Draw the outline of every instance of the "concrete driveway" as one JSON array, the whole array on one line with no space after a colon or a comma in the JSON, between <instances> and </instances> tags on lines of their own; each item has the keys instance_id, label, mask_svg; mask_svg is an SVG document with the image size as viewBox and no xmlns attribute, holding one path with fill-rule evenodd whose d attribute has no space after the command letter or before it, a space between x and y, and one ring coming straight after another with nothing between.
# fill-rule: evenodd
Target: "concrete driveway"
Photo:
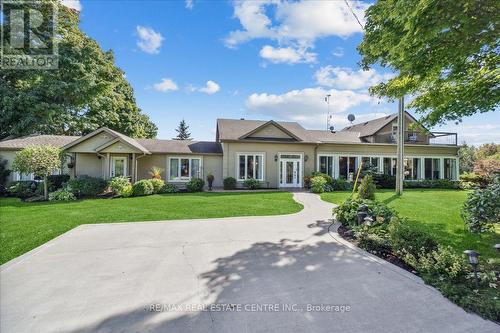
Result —
<instances>
[{"instance_id":1,"label":"concrete driveway","mask_svg":"<svg viewBox=\"0 0 500 333\"><path fill-rule=\"evenodd\" d=\"M91 225L83 225L2 266L0 274L0 332L309 332L499 332L500 326L467 313L444 298L438 292L407 272L335 240L328 231L331 206L310 193L295 193L295 198L306 207L301 213L284 216Z\"/></svg>"}]
</instances>

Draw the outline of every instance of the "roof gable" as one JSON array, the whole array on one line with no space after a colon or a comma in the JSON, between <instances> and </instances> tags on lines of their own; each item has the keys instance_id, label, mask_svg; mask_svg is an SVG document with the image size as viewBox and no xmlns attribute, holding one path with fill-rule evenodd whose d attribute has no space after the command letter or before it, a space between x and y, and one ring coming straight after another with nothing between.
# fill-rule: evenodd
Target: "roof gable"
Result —
<instances>
[{"instance_id":1,"label":"roof gable","mask_svg":"<svg viewBox=\"0 0 500 333\"><path fill-rule=\"evenodd\" d=\"M246 139L263 140L267 140L274 141L272 140L285 141L302 141L302 139L297 136L293 133L274 121L272 120L257 127L251 131L243 135L238 139L242 140Z\"/></svg>"},{"instance_id":2,"label":"roof gable","mask_svg":"<svg viewBox=\"0 0 500 333\"><path fill-rule=\"evenodd\" d=\"M62 149L83 152L98 152L120 141L136 150L145 154L151 154L147 149L134 139L113 130L104 127L96 130L64 146Z\"/></svg>"}]
</instances>

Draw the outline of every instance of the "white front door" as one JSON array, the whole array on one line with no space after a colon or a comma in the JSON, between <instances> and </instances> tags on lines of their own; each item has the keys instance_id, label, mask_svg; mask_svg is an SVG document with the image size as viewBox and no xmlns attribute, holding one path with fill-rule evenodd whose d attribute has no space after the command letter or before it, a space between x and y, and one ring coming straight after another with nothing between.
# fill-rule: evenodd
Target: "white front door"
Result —
<instances>
[{"instance_id":1,"label":"white front door","mask_svg":"<svg viewBox=\"0 0 500 333\"><path fill-rule=\"evenodd\" d=\"M280 187L302 187L301 164L301 159L280 158L279 171L279 181Z\"/></svg>"},{"instance_id":2,"label":"white front door","mask_svg":"<svg viewBox=\"0 0 500 333\"><path fill-rule=\"evenodd\" d=\"M125 157L112 157L111 172L110 176L112 177L127 176L127 158Z\"/></svg>"}]
</instances>

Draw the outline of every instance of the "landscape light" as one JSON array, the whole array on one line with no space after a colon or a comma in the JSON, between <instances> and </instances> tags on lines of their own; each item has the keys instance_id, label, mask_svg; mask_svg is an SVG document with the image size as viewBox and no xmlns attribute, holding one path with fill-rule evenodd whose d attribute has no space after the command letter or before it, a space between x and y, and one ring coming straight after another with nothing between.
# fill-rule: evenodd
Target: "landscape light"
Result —
<instances>
[{"instance_id":1,"label":"landscape light","mask_svg":"<svg viewBox=\"0 0 500 333\"><path fill-rule=\"evenodd\" d=\"M473 269L476 286L477 288L479 285L477 273L477 268L479 260L479 253L473 250L465 250L463 253L467 255L469 260L469 262Z\"/></svg>"}]
</instances>

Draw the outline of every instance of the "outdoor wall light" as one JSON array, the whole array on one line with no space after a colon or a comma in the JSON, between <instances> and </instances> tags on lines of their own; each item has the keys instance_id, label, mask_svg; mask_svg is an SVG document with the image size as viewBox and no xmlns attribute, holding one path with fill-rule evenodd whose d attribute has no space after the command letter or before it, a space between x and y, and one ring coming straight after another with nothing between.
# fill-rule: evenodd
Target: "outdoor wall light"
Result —
<instances>
[{"instance_id":1,"label":"outdoor wall light","mask_svg":"<svg viewBox=\"0 0 500 333\"><path fill-rule=\"evenodd\" d=\"M278 160L278 156L276 153L274 156L274 161L277 162Z\"/></svg>"},{"instance_id":2,"label":"outdoor wall light","mask_svg":"<svg viewBox=\"0 0 500 333\"><path fill-rule=\"evenodd\" d=\"M307 162L309 158L309 156L307 155L304 156L304 161Z\"/></svg>"},{"instance_id":3,"label":"outdoor wall light","mask_svg":"<svg viewBox=\"0 0 500 333\"><path fill-rule=\"evenodd\" d=\"M472 267L474 272L474 276L476 285L477 288L479 283L478 284L477 268L479 260L479 253L473 250L465 250L463 253L467 255L469 260L469 262Z\"/></svg>"}]
</instances>

